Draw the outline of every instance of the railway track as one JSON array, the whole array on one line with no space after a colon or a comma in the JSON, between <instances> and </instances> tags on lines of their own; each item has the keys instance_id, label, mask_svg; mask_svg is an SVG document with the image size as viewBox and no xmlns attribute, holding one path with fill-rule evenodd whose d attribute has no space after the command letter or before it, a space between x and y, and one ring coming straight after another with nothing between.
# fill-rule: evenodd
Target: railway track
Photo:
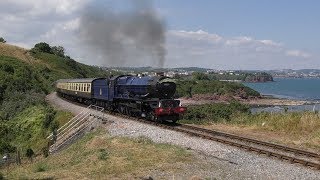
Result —
<instances>
[{"instance_id":1,"label":"railway track","mask_svg":"<svg viewBox=\"0 0 320 180\"><path fill-rule=\"evenodd\" d=\"M189 125L179 124L180 123L172 124L162 124L147 120L139 118L129 116L117 113L112 113L106 112L109 114L120 117L137 121L166 129L168 129L188 134L189 135L219 142L225 144L237 147L248 151L255 152L259 154L263 154L267 156L276 158L293 163L301 164L301 165L315 169L320 170L320 154L312 152L294 148L282 145L271 143L250 138L236 135L219 131L207 129ZM84 106L83 104L77 103L67 100L72 103L79 105Z\"/></svg>"},{"instance_id":2,"label":"railway track","mask_svg":"<svg viewBox=\"0 0 320 180\"><path fill-rule=\"evenodd\" d=\"M219 142L225 144L233 146L253 152L260 154L263 154L267 156L276 158L287 161L291 163L296 163L308 167L315 169L320 170L320 154L312 152L294 148L289 147L277 144L267 142L245 137L223 132L219 131L211 130L194 126L181 124L178 123L174 124L162 124L150 121L143 119L132 117L120 114L112 114L114 115L137 121L172 130L188 134L189 135Z\"/></svg>"}]
</instances>

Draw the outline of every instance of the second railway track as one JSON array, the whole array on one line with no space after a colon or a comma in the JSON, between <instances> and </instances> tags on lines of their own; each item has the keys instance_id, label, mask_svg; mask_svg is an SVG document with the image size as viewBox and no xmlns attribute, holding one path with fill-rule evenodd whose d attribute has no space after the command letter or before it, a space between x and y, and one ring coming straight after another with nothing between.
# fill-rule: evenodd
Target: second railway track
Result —
<instances>
[{"instance_id":1,"label":"second railway track","mask_svg":"<svg viewBox=\"0 0 320 180\"><path fill-rule=\"evenodd\" d=\"M199 137L205 139L216 141L222 143L233 146L253 152L276 158L287 161L291 163L295 163L303 165L315 169L320 170L320 154L312 152L281 145L267 142L249 138L232 134L219 131L211 130L194 126L187 125L181 124L162 124L142 119L120 114L115 114L118 116L123 117L141 122L168 129L188 134L189 135Z\"/></svg>"}]
</instances>

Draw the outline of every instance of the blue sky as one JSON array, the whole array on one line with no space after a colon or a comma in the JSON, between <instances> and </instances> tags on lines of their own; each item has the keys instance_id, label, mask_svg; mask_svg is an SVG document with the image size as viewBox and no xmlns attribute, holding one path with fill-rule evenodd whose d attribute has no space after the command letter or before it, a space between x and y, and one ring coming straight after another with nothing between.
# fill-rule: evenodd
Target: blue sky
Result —
<instances>
[{"instance_id":1,"label":"blue sky","mask_svg":"<svg viewBox=\"0 0 320 180\"><path fill-rule=\"evenodd\" d=\"M43 41L53 45L61 45L65 47L67 54L79 61L87 64L107 66L116 66L120 65L129 66L154 66L154 60L147 60L154 57L153 53L148 54L136 52L132 54L125 54L126 48L119 50L123 57L130 57L130 60L123 64L118 64L111 60L113 56L109 56L103 48L96 52L89 48L83 47L79 32L81 28L80 24L83 13L91 6L108 8L121 13L137 5L139 2L156 13L157 17L166 22L166 28L164 34L166 40L164 46L167 52L164 65L166 67L194 66L218 69L285 69L320 68L320 34L320 1L314 0L211 0L188 1L184 0L143 0L53 0L49 1L37 0L0 0L0 36L4 37L8 43L30 48L36 43ZM135 40L135 37L129 37L120 33L121 39L126 39L131 42ZM109 27L105 24L106 29L100 29L96 32L107 32ZM135 31L139 32L141 27L136 27ZM133 54L138 56L133 61ZM120 15L113 12L115 16ZM144 47L140 45L138 49Z\"/></svg>"},{"instance_id":2,"label":"blue sky","mask_svg":"<svg viewBox=\"0 0 320 180\"><path fill-rule=\"evenodd\" d=\"M209 32L231 37L236 36L251 36L260 39L271 39L275 41L279 41L284 43L291 48L297 48L306 49L314 51L319 51L320 33L320 1L314 0L259 0L202 0L194 1L176 0L172 1L168 0L156 0L155 4L167 19L169 29L179 29L190 30L201 29Z\"/></svg>"}]
</instances>

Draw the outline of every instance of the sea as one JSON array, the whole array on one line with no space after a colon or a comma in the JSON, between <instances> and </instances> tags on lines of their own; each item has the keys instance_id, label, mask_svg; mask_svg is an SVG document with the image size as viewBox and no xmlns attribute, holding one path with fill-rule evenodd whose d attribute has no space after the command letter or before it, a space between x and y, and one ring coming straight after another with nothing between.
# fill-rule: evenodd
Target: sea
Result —
<instances>
[{"instance_id":1,"label":"sea","mask_svg":"<svg viewBox=\"0 0 320 180\"><path fill-rule=\"evenodd\" d=\"M263 107L253 108L250 110L254 113L263 112L261 111L272 112L284 112L285 108L288 108L288 111L320 111L320 78L274 78L274 82L258 83L242 83L245 85L259 92L264 95L272 96L278 98L298 100L305 100L313 102L313 104L296 106L286 106L288 107L281 106L277 106Z\"/></svg>"}]
</instances>

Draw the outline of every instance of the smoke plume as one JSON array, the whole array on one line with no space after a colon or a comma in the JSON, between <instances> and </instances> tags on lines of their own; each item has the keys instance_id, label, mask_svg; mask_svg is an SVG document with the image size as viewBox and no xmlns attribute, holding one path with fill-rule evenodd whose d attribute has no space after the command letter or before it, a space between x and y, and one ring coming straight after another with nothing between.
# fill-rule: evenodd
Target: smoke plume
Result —
<instances>
[{"instance_id":1,"label":"smoke plume","mask_svg":"<svg viewBox=\"0 0 320 180\"><path fill-rule=\"evenodd\" d=\"M128 10L116 11L115 8L88 7L86 11L82 14L80 21L79 34L79 39L84 46L86 46L99 58L102 65L113 66L146 66L163 67L166 53L165 44L165 24L157 15L149 1L139 1L132 1L132 6Z\"/></svg>"}]
</instances>

